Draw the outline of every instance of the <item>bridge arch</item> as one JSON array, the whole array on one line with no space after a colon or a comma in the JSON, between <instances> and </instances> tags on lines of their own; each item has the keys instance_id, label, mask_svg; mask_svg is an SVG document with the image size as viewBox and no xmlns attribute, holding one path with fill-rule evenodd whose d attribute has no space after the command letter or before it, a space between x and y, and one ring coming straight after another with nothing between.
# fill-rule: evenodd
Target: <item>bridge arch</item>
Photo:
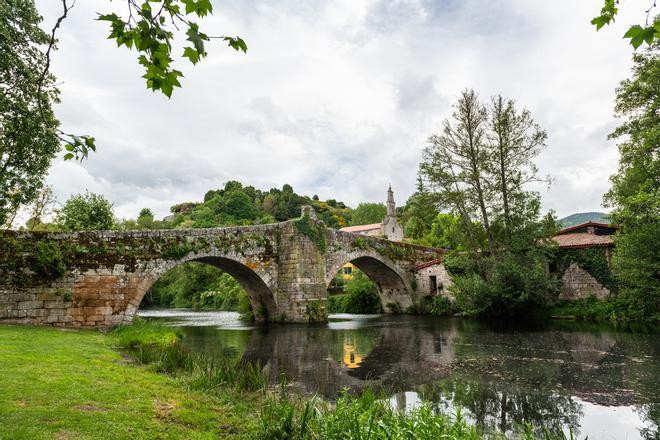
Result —
<instances>
[{"instance_id":1,"label":"bridge arch","mask_svg":"<svg viewBox=\"0 0 660 440\"><path fill-rule=\"evenodd\" d=\"M180 265L190 262L196 262L211 265L232 276L246 292L251 303L255 321L264 322L276 316L276 307L275 296L273 292L274 288L275 277L267 270L248 257L233 255L198 254L192 253L179 260L169 260L163 261L148 272L139 286L136 297L131 303L131 307L126 311L127 315L135 315L145 295L157 280L168 271Z\"/></svg>"},{"instance_id":2,"label":"bridge arch","mask_svg":"<svg viewBox=\"0 0 660 440\"><path fill-rule=\"evenodd\" d=\"M387 257L371 249L363 250L356 250L329 258L329 263L326 267L326 287L330 287L331 282L343 265L350 262L364 273L376 284L384 312L395 312L404 310L413 304L410 287L407 282L408 277L396 264Z\"/></svg>"}]
</instances>

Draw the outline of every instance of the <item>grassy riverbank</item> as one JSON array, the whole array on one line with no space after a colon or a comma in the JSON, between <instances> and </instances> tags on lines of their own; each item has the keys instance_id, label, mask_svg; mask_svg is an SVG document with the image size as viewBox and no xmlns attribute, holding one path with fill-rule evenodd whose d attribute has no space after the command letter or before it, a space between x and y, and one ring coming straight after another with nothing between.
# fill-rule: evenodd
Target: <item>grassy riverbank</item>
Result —
<instances>
[{"instance_id":1,"label":"grassy riverbank","mask_svg":"<svg viewBox=\"0 0 660 440\"><path fill-rule=\"evenodd\" d=\"M264 375L259 368L234 361L214 359L190 353L182 347L176 330L150 323L140 322L105 335L91 331L63 331L59 329L0 325L0 368L3 373L0 395L0 439L151 438L340 439L479 439L483 436L463 418L436 414L428 404L408 414L393 411L385 401L368 392L359 397L342 396L334 405L319 399L292 395L283 387L268 392ZM533 433L520 427L520 435L526 439L536 438ZM118 351L134 360L128 362Z\"/></svg>"},{"instance_id":2,"label":"grassy riverbank","mask_svg":"<svg viewBox=\"0 0 660 440\"><path fill-rule=\"evenodd\" d=\"M249 393L227 389L209 393L193 390L188 386L184 377L177 378L157 373L154 367L139 366L125 360L115 349L118 339L113 335L106 335L93 331L65 331L49 328L0 325L0 370L2 374L0 385L0 439L157 438L246 438L255 428L256 399Z\"/></svg>"}]
</instances>

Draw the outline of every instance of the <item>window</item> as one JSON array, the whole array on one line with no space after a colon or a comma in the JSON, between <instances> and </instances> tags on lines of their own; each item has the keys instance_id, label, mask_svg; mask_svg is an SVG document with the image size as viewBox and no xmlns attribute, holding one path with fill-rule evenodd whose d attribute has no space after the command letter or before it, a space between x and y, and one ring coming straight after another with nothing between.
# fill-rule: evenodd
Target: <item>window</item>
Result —
<instances>
[{"instance_id":1,"label":"window","mask_svg":"<svg viewBox=\"0 0 660 440\"><path fill-rule=\"evenodd\" d=\"M352 274L352 267L348 266L349 267L344 267L343 269L343 273L348 275Z\"/></svg>"},{"instance_id":2,"label":"window","mask_svg":"<svg viewBox=\"0 0 660 440\"><path fill-rule=\"evenodd\" d=\"M395 227L393 225L392 229L392 233L396 232L395 231Z\"/></svg>"},{"instance_id":3,"label":"window","mask_svg":"<svg viewBox=\"0 0 660 440\"><path fill-rule=\"evenodd\" d=\"M434 275L433 275L429 277L430 281L430 293L434 295L435 294L437 293L437 277Z\"/></svg>"}]
</instances>

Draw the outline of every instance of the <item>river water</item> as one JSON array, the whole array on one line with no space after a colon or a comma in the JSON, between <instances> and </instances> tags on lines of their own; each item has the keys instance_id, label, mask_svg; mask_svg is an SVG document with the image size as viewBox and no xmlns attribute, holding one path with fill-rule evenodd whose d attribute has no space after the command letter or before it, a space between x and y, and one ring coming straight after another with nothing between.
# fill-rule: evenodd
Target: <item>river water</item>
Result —
<instances>
[{"instance_id":1,"label":"river water","mask_svg":"<svg viewBox=\"0 0 660 440\"><path fill-rule=\"evenodd\" d=\"M180 326L184 333L184 344L194 351L240 358L263 365L272 383L277 384L283 375L289 384L303 393L318 394L333 400L345 387L355 392L371 386L390 395L392 404L402 409L414 407L421 399L432 401L442 411L451 412L460 407L467 418L487 431L497 429L507 431L523 421L557 430L570 431L579 439L660 439L660 329L618 330L610 326L566 321L555 321L533 327L486 323L465 319L394 315L331 315L328 324L301 325L289 324L250 325L240 321L238 313L171 310L140 311L142 317L164 321L170 325Z\"/></svg>"}]
</instances>

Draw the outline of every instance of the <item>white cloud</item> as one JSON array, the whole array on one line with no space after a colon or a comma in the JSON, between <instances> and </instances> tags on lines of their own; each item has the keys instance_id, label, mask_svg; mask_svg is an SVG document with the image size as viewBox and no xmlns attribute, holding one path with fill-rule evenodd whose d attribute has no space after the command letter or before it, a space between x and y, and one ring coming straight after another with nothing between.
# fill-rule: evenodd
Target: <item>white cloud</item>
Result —
<instances>
[{"instance_id":1,"label":"white cloud","mask_svg":"<svg viewBox=\"0 0 660 440\"><path fill-rule=\"evenodd\" d=\"M553 175L556 184L543 194L544 206L561 214L598 209L610 175L616 168L616 148L605 136L615 124L612 113L615 86L628 75L632 50L621 37L627 24L640 18L641 2L627 2L615 26L596 33L588 22L599 8L592 1L479 1L365 0L268 2L229 0L215 3L216 14L204 23L210 34L240 34L249 43L248 55L237 54L220 44L211 46L209 57L196 67L180 62L186 76L171 100L146 90L134 54L106 39L106 24L94 21L95 14L113 6L108 1L79 2L63 26L53 68L62 84L62 103L57 110L66 130L95 135L100 150L83 164L55 163L49 177L61 199L87 189L105 194L114 203L118 216L133 217L146 205L162 217L172 204L202 198L205 192L232 178L265 189L290 183L297 192L353 203L384 200L386 186L391 182L400 204L414 191L417 166L426 139L450 113L450 107L463 87L474 87L484 98L500 92L526 106L549 134L548 148L537 161L542 173ZM56 1L38 0L37 5L50 25L58 12Z\"/></svg>"}]
</instances>

